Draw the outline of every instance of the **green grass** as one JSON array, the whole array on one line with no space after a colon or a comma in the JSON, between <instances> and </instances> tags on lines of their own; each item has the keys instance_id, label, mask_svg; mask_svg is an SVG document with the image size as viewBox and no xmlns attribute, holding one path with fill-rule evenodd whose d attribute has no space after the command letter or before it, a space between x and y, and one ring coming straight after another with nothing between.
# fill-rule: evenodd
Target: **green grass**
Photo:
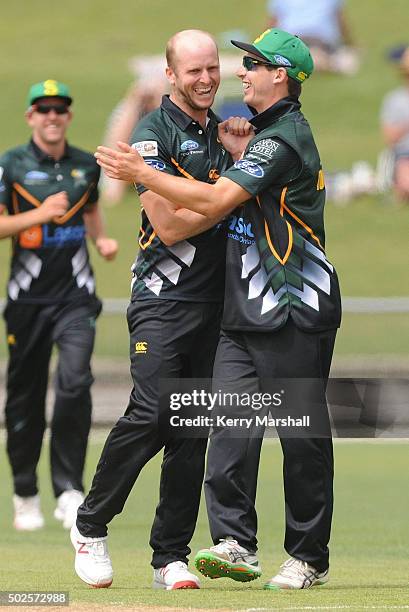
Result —
<instances>
[{"instance_id":1,"label":"green grass","mask_svg":"<svg viewBox=\"0 0 409 612\"><path fill-rule=\"evenodd\" d=\"M407 468L407 443L388 444L378 441L374 443L335 443L336 473L336 498L331 550L331 581L325 587L302 592L266 592L262 590L263 580L269 578L286 556L282 547L284 513L281 472L281 452L277 443L264 444L258 489L259 539L260 557L264 571L261 579L246 585L226 580L202 580L202 590L191 592L152 592L151 587L150 550L148 546L149 531L158 494L159 456L144 469L121 515L114 520L110 529L110 550L115 570L114 584L107 590L91 590L77 579L73 571L73 555L67 534L52 517L54 503L49 482L46 448L41 459L40 484L47 525L43 531L30 534L16 533L12 528L11 485L4 455L4 444L0 449L0 479L5 484L0 492L1 515L0 520L2 560L0 578L0 590L68 590L72 602L103 604L153 605L242 609L250 608L284 609L299 606L348 606L360 611L364 606L394 606L407 604L407 580L409 572L406 541L409 492L401 479ZM194 551L210 543L203 503L192 547ZM93 442L90 448L87 464L87 481L89 485L102 446L101 442Z\"/></svg>"}]
</instances>

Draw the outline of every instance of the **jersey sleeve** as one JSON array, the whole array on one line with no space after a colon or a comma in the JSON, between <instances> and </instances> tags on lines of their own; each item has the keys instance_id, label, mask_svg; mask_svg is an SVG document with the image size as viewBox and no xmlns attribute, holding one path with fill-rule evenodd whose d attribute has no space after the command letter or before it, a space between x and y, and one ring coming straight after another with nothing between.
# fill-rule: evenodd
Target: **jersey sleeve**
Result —
<instances>
[{"instance_id":1,"label":"jersey sleeve","mask_svg":"<svg viewBox=\"0 0 409 612\"><path fill-rule=\"evenodd\" d=\"M164 145L157 133L152 129L144 125L138 124L135 129L131 137L131 146L137 150L142 157L144 157L144 161L156 170L176 176L176 172L171 162L171 155ZM141 184L134 184L139 196L148 189Z\"/></svg>"},{"instance_id":2,"label":"jersey sleeve","mask_svg":"<svg viewBox=\"0 0 409 612\"><path fill-rule=\"evenodd\" d=\"M9 175L9 160L7 154L5 154L0 157L0 204L1 204L7 207L9 214L13 214L12 207L12 181Z\"/></svg>"},{"instance_id":3,"label":"jersey sleeve","mask_svg":"<svg viewBox=\"0 0 409 612\"><path fill-rule=\"evenodd\" d=\"M286 184L297 176L301 168L301 161L295 150L281 140L266 137L257 139L257 136L249 144L242 159L236 161L222 176L229 179L238 184L254 197L269 188L272 184L277 185Z\"/></svg>"}]
</instances>

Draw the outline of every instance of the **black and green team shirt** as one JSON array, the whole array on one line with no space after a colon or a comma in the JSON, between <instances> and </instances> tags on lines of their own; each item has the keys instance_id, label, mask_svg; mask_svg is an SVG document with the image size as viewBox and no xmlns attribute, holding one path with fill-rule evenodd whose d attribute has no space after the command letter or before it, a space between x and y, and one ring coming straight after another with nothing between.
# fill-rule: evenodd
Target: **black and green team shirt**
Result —
<instances>
[{"instance_id":1,"label":"black and green team shirt","mask_svg":"<svg viewBox=\"0 0 409 612\"><path fill-rule=\"evenodd\" d=\"M164 245L153 229L143 208L139 240L140 251L132 268L133 276L132 300L137 300L157 298L181 301L210 302L223 302L224 284L226 233L225 225L221 223L203 233L170 246ZM228 168L233 161L217 139L218 118L209 110L206 130L171 101L168 96L164 96L160 107L142 119L136 128L131 139L132 144L144 158L145 162L157 170L173 175L213 183L219 178L221 172ZM136 185L139 195L146 190L143 185Z\"/></svg>"},{"instance_id":2,"label":"black and green team shirt","mask_svg":"<svg viewBox=\"0 0 409 612\"><path fill-rule=\"evenodd\" d=\"M98 183L100 170L92 154L67 145L63 157L57 161L50 157L31 140L28 144L17 147L4 153L0 160L0 204L5 205L10 215L27 211L39 206L48 196L66 190L70 204L66 213L57 221L33 227L13 238L13 249L10 274L7 291L9 302L50 303L95 299L95 283L87 249L83 217L84 209L98 200Z\"/></svg>"},{"instance_id":3,"label":"black and green team shirt","mask_svg":"<svg viewBox=\"0 0 409 612\"><path fill-rule=\"evenodd\" d=\"M338 327L341 319L341 307L338 280L334 267L325 256L324 212L325 184L319 155L308 123L301 112L299 102L290 97L282 100L251 120L256 134L247 147L242 158L222 175L243 187L253 197L234 212L229 221L228 235L225 304L222 328L231 330L270 331L281 328L290 315L297 326L306 331L324 330Z\"/></svg>"}]
</instances>

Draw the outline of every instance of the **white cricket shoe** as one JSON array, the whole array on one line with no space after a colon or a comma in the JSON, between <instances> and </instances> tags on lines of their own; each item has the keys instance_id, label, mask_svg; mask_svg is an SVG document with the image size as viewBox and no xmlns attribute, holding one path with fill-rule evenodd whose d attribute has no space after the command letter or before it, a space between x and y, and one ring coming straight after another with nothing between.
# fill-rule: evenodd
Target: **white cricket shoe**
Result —
<instances>
[{"instance_id":1,"label":"white cricket shoe","mask_svg":"<svg viewBox=\"0 0 409 612\"><path fill-rule=\"evenodd\" d=\"M195 557L195 564L197 569L207 577L214 579L223 577L227 577L236 581L245 582L251 581L261 576L261 568L256 555L243 547L234 539L222 539L220 543L208 549L203 549L198 552Z\"/></svg>"},{"instance_id":2,"label":"white cricket shoe","mask_svg":"<svg viewBox=\"0 0 409 612\"><path fill-rule=\"evenodd\" d=\"M54 517L58 520L62 522L65 529L70 529L75 522L77 517L77 510L84 500L84 494L80 491L72 489L64 491L58 498L56 507L54 511Z\"/></svg>"},{"instance_id":3,"label":"white cricket shoe","mask_svg":"<svg viewBox=\"0 0 409 612\"><path fill-rule=\"evenodd\" d=\"M74 523L71 529L70 536L71 541L76 553L75 558L75 570L78 576L86 583L95 588L107 588L112 584L113 578L113 570L107 547L107 537L94 538L82 536Z\"/></svg>"},{"instance_id":4,"label":"white cricket shoe","mask_svg":"<svg viewBox=\"0 0 409 612\"><path fill-rule=\"evenodd\" d=\"M16 530L23 531L32 531L40 529L44 526L44 518L40 506L40 498L38 494L34 496L22 497L13 494L14 516L14 526Z\"/></svg>"},{"instance_id":5,"label":"white cricket shoe","mask_svg":"<svg viewBox=\"0 0 409 612\"><path fill-rule=\"evenodd\" d=\"M281 565L279 573L273 577L264 585L264 589L272 590L285 589L304 589L325 584L329 579L329 569L320 572L306 562L291 557Z\"/></svg>"},{"instance_id":6,"label":"white cricket shoe","mask_svg":"<svg viewBox=\"0 0 409 612\"><path fill-rule=\"evenodd\" d=\"M171 590L182 589L200 589L200 583L198 577L188 571L187 564L181 561L176 561L170 563L163 567L154 570L154 574L153 589L160 589Z\"/></svg>"}]
</instances>

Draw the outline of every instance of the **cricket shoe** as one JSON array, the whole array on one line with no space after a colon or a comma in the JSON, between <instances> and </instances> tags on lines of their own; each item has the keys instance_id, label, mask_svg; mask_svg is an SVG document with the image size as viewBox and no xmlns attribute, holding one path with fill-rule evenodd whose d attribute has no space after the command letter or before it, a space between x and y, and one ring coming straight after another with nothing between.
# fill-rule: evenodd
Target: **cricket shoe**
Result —
<instances>
[{"instance_id":1,"label":"cricket shoe","mask_svg":"<svg viewBox=\"0 0 409 612\"><path fill-rule=\"evenodd\" d=\"M44 526L44 518L41 511L40 504L40 498L38 494L34 496L22 497L15 495L13 497L14 513L14 526L16 530L23 531L32 531L40 529Z\"/></svg>"},{"instance_id":2,"label":"cricket shoe","mask_svg":"<svg viewBox=\"0 0 409 612\"><path fill-rule=\"evenodd\" d=\"M75 550L75 570L80 579L94 588L107 588L112 584L113 578L113 570L107 547L107 537L103 537L95 538L82 536L74 523L71 529L70 536L72 544Z\"/></svg>"},{"instance_id":3,"label":"cricket shoe","mask_svg":"<svg viewBox=\"0 0 409 612\"><path fill-rule=\"evenodd\" d=\"M273 577L264 585L264 589L270 590L289 589L304 589L325 584L329 579L329 569L320 572L306 562L291 557L281 565L279 573Z\"/></svg>"},{"instance_id":4,"label":"cricket shoe","mask_svg":"<svg viewBox=\"0 0 409 612\"><path fill-rule=\"evenodd\" d=\"M198 577L188 571L187 564L181 561L176 561L170 563L163 567L154 570L153 588L156 589L172 590L181 589L200 589L200 583Z\"/></svg>"},{"instance_id":5,"label":"cricket shoe","mask_svg":"<svg viewBox=\"0 0 409 612\"><path fill-rule=\"evenodd\" d=\"M218 578L227 577L240 582L247 582L261 577L261 568L256 555L238 544L237 540L231 539L221 539L220 543L208 549L203 549L198 552L195 558L195 564L197 569L204 575L212 579Z\"/></svg>"},{"instance_id":6,"label":"cricket shoe","mask_svg":"<svg viewBox=\"0 0 409 612\"><path fill-rule=\"evenodd\" d=\"M80 491L74 489L63 491L63 493L58 497L56 509L54 511L54 517L58 520L62 522L65 529L70 529L75 522L77 517L77 510L84 500L84 494Z\"/></svg>"}]
</instances>

